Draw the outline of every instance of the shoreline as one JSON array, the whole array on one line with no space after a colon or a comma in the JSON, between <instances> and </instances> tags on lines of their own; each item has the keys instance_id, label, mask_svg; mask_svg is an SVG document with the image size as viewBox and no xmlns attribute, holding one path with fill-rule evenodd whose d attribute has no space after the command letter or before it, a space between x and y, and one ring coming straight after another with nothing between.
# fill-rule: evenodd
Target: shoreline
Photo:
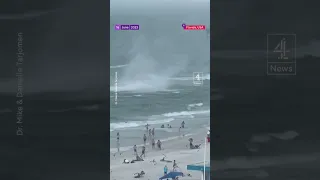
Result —
<instances>
[{"instance_id":1,"label":"shoreline","mask_svg":"<svg viewBox=\"0 0 320 180\"><path fill-rule=\"evenodd\" d=\"M133 178L133 174L142 171L142 170L146 173L144 177L150 179L159 179L159 177L163 176L163 169L166 164L168 168L169 173L172 168L173 163L169 163L158 161L165 156L167 160L176 161L180 170L185 174L191 173L192 177L185 176L180 179L186 179L201 180L201 172L187 171L186 166L189 164L195 164L204 161L203 157L206 152L206 162L210 162L210 144L207 144L205 152L204 145L207 129L204 127L198 129L194 131L192 135L181 137L179 137L162 142L163 150L152 150L149 144L146 147L146 156L143 161L127 164L122 163L124 159L128 159L130 161L134 159L133 151L132 148L126 150L121 152L121 154L118 153L114 154L110 154L110 179L115 180L125 180ZM201 144L201 149L190 149L186 146L189 144L188 140L191 136L194 140L194 144ZM137 148L139 155L141 152L141 147ZM155 163L153 161L154 159Z\"/></svg>"}]
</instances>

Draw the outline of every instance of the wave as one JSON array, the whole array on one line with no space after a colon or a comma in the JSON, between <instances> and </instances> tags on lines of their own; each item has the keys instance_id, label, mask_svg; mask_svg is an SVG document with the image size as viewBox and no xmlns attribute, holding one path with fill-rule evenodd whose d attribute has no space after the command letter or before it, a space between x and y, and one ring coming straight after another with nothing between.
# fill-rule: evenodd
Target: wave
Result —
<instances>
[{"instance_id":1,"label":"wave","mask_svg":"<svg viewBox=\"0 0 320 180\"><path fill-rule=\"evenodd\" d=\"M117 91L118 92L151 92L168 91L167 86L168 88L169 83L166 81L193 81L193 77L181 77L165 78L160 76L152 75L147 75L145 80L138 80L126 81L118 80L118 85L116 86L110 86L110 91L113 92ZM210 80L210 74L207 74L203 76L203 80ZM160 82L158 83L154 84L156 83L154 82Z\"/></svg>"},{"instance_id":2,"label":"wave","mask_svg":"<svg viewBox=\"0 0 320 180\"><path fill-rule=\"evenodd\" d=\"M128 66L128 64L122 64L124 65L120 65L110 66L110 69L120 68Z\"/></svg>"},{"instance_id":3,"label":"wave","mask_svg":"<svg viewBox=\"0 0 320 180\"><path fill-rule=\"evenodd\" d=\"M160 79L160 77L155 77L147 80L138 80L125 83L118 84L117 86L111 86L110 89L111 92L116 92L114 91L121 92L150 92L165 91L166 89L166 87L162 86L162 84L161 83L156 85L153 84L156 82L156 79ZM153 83L149 83L154 80L154 82Z\"/></svg>"},{"instance_id":4,"label":"wave","mask_svg":"<svg viewBox=\"0 0 320 180\"><path fill-rule=\"evenodd\" d=\"M158 124L165 124L175 120L175 118L182 117L186 117L186 116L191 118L195 117L192 115L201 114L205 114L210 113L210 110L200 110L198 111L186 111L176 112L166 113L159 115L154 115L149 117L147 121L132 121L122 122L110 123L110 131L113 131L118 129L122 129L139 127L144 126L147 124L153 125Z\"/></svg>"},{"instance_id":5,"label":"wave","mask_svg":"<svg viewBox=\"0 0 320 180\"><path fill-rule=\"evenodd\" d=\"M173 78L169 78L169 80L180 81L193 81L194 79L194 77L171 77ZM202 79L205 80L210 80L210 74L204 74Z\"/></svg>"},{"instance_id":6,"label":"wave","mask_svg":"<svg viewBox=\"0 0 320 180\"><path fill-rule=\"evenodd\" d=\"M156 124L163 124L168 123L175 120L173 119L175 118L168 118L166 119L155 120L141 121L134 121L122 122L114 123L110 123L110 131L112 131L120 129L132 128L136 127L145 126L147 124L153 125Z\"/></svg>"},{"instance_id":7,"label":"wave","mask_svg":"<svg viewBox=\"0 0 320 180\"><path fill-rule=\"evenodd\" d=\"M0 112L0 114L7 113L11 113L13 111L11 109L7 108L3 109L1 109Z\"/></svg>"},{"instance_id":8,"label":"wave","mask_svg":"<svg viewBox=\"0 0 320 180\"><path fill-rule=\"evenodd\" d=\"M100 108L101 107L97 104L93 104L95 105L80 106L73 108L62 109L52 110L48 110L48 112L61 112L76 111L98 111Z\"/></svg>"},{"instance_id":9,"label":"wave","mask_svg":"<svg viewBox=\"0 0 320 180\"><path fill-rule=\"evenodd\" d=\"M210 113L210 110L201 110L197 111L189 111L173 112L163 114L163 116L168 117L173 117L186 116L190 116L200 114L206 114Z\"/></svg>"},{"instance_id":10,"label":"wave","mask_svg":"<svg viewBox=\"0 0 320 180\"><path fill-rule=\"evenodd\" d=\"M195 106L199 107L203 106L203 103L197 103L193 104L189 104L188 107L197 107Z\"/></svg>"},{"instance_id":11,"label":"wave","mask_svg":"<svg viewBox=\"0 0 320 180\"><path fill-rule=\"evenodd\" d=\"M187 107L188 110L190 110L194 109L198 107L202 107L203 105L203 103L196 103L192 104L189 104Z\"/></svg>"}]
</instances>

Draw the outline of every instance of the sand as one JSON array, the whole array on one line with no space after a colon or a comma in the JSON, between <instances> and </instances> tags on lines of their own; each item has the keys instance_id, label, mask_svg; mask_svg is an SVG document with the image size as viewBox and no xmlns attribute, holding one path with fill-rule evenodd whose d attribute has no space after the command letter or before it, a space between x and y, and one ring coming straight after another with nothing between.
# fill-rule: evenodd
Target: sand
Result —
<instances>
[{"instance_id":1,"label":"sand","mask_svg":"<svg viewBox=\"0 0 320 180\"><path fill-rule=\"evenodd\" d=\"M192 171L187 171L187 165L192 164L204 162L204 153L206 153L206 161L209 162L210 158L210 144L207 144L206 149L204 148L205 144L204 142L205 140L207 129L204 128L194 134L189 136L179 137L179 138L163 142L162 144L163 150L152 150L151 145L146 145L146 156L143 161L127 164L122 163L124 159L132 160L135 159L133 153L133 148L127 151L121 152L121 156L118 152L116 155L110 153L110 180L124 180L135 179L132 174L143 171L147 174L138 179L152 180L156 180L163 176L163 169L166 164L168 168L168 173L173 169L173 163L169 163L158 161L163 158L165 153L166 160L176 160L178 166L180 171L186 174L190 173L192 177L185 176L178 179L201 180L202 172ZM191 137L194 139L194 144L201 144L201 148L192 150L187 147L189 143L188 139ZM141 147L138 147L138 153L141 154ZM150 162L154 160L156 161L156 163Z\"/></svg>"}]
</instances>

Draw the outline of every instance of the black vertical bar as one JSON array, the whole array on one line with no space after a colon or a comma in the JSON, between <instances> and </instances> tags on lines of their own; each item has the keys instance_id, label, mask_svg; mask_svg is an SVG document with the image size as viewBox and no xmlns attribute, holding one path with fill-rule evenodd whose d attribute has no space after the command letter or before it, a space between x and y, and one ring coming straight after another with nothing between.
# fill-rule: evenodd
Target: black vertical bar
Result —
<instances>
[{"instance_id":1,"label":"black vertical bar","mask_svg":"<svg viewBox=\"0 0 320 180\"><path fill-rule=\"evenodd\" d=\"M216 24L215 22L214 11L213 6L214 8L214 2L212 1L210 1L210 35L209 33L210 39L210 132L211 130L210 137L210 168L211 170L210 175L210 179L213 179L212 175L213 177L214 169L213 171L214 164L213 160L215 156L214 155L213 151L214 145L214 125L215 121L214 116L214 103L213 98L214 94L213 90L215 86L214 85L213 77L214 71L213 62L214 60L212 55L213 53L214 48L213 47L213 37L214 31L213 33Z\"/></svg>"},{"instance_id":2,"label":"black vertical bar","mask_svg":"<svg viewBox=\"0 0 320 180\"><path fill-rule=\"evenodd\" d=\"M35 180L58 179L109 179L110 145L109 140L110 120L109 96L110 86L109 72L110 62L110 2L98 0L89 1L83 0L71 0L41 1L29 1L1 2L0 11L0 117L0 150L0 179L10 179L14 180L29 179ZM19 85L18 76L23 75L23 83ZM17 65L19 58L25 60L21 65ZM18 72L21 67L24 73ZM23 51L25 55L17 55ZM17 95L19 91L24 95ZM23 99L23 103L17 102ZM20 90L17 86L22 86Z\"/></svg>"}]
</instances>

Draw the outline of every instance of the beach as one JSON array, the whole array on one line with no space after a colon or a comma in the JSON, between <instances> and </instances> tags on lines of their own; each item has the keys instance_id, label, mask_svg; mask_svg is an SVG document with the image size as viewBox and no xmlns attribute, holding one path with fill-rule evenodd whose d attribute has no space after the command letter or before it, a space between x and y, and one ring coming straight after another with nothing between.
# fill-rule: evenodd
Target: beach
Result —
<instances>
[{"instance_id":1,"label":"beach","mask_svg":"<svg viewBox=\"0 0 320 180\"><path fill-rule=\"evenodd\" d=\"M210 144L207 144L205 149L205 139L207 131L207 128L203 127L194 131L193 134L188 135L179 137L166 141L162 143L163 150L152 149L151 145L146 145L146 156L143 161L136 162L134 163L124 164L123 161L125 159L131 160L135 159L132 148L124 151L120 149L121 153L110 153L110 180L123 180L134 179L133 174L143 171L145 172L145 176L139 179L147 179L154 180L158 179L164 175L163 169L166 164L168 168L168 172L172 171L173 167L173 163L168 163L159 161L166 155L166 160L176 160L178 167L175 171L181 171L186 175L189 173L192 177L187 176L178 178L181 179L200 180L202 172L191 171L187 171L187 165L199 163L204 161L204 152L206 155L206 161L209 162L210 158ZM187 146L189 143L188 139L191 137L194 141L194 144L201 144L200 149L189 149ZM142 153L141 152L141 146L136 149L138 150L138 154ZM155 160L155 162L151 161Z\"/></svg>"}]
</instances>

